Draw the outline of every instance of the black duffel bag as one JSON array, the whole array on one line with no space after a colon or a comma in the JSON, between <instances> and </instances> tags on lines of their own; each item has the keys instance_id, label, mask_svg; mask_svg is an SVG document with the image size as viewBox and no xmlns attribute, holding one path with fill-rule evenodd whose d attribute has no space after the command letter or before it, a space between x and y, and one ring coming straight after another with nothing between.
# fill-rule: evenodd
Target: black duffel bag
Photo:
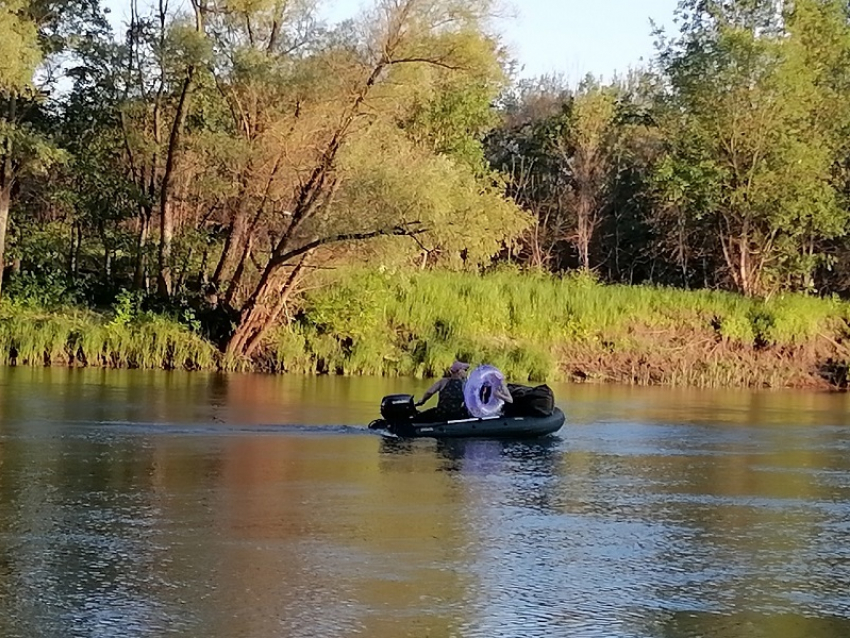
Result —
<instances>
[{"instance_id":1,"label":"black duffel bag","mask_svg":"<svg viewBox=\"0 0 850 638\"><path fill-rule=\"evenodd\" d=\"M505 414L511 416L534 416L538 417L549 416L553 413L555 406L553 390L544 384L533 387L516 384L507 384L514 403L505 405Z\"/></svg>"}]
</instances>

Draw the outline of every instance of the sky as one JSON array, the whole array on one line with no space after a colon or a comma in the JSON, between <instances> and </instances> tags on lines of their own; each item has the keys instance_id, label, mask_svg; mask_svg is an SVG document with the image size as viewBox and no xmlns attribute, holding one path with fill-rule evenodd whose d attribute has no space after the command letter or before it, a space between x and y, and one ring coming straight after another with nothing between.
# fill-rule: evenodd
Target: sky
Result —
<instances>
[{"instance_id":1,"label":"sky","mask_svg":"<svg viewBox=\"0 0 850 638\"><path fill-rule=\"evenodd\" d=\"M510 52L519 64L519 76L530 77L553 73L561 74L569 83L576 83L588 73L610 80L615 72L623 73L651 58L654 53L650 19L669 29L678 0L508 0L511 4L509 15L494 22L494 27L501 33ZM354 16L364 4L364 0L324 0L327 15L333 20ZM113 21L120 22L127 14L128 0L105 0L105 5L113 9Z\"/></svg>"},{"instance_id":2,"label":"sky","mask_svg":"<svg viewBox=\"0 0 850 638\"><path fill-rule=\"evenodd\" d=\"M515 0L517 19L497 22L511 51L522 68L521 76L535 76L547 73L560 73L574 82L589 73L609 79L616 72L623 72L651 58L654 54L651 19L667 29L671 27L677 0Z\"/></svg>"},{"instance_id":3,"label":"sky","mask_svg":"<svg viewBox=\"0 0 850 638\"><path fill-rule=\"evenodd\" d=\"M520 66L520 76L529 77L552 73L561 74L573 84L589 73L608 79L616 72L624 72L650 58L654 54L651 20L669 30L673 25L673 14L679 0L507 0L508 6L507 16L494 22L495 29L502 34L510 52ZM336 19L353 16L363 4L363 0L325 0L328 4L328 15Z\"/></svg>"}]
</instances>

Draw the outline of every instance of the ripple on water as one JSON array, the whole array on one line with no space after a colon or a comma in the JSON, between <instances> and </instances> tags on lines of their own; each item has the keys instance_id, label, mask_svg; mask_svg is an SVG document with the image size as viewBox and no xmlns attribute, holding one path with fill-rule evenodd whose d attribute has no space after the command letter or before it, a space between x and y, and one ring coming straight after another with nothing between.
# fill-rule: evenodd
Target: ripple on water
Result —
<instances>
[{"instance_id":1,"label":"ripple on water","mask_svg":"<svg viewBox=\"0 0 850 638\"><path fill-rule=\"evenodd\" d=\"M258 424L216 421L207 405L186 407L188 393L177 387L172 400L145 411L152 390L114 389L105 404L73 406L73 392L53 405L54 395L35 384L27 401L0 395L0 577L0 636L245 636L396 638L402 636L621 638L834 638L850 635L850 439L847 427L820 426L816 410L787 426L761 426L758 400L731 416L705 405L693 424L686 404L667 419L646 400L642 414L635 413L631 391L618 405L585 409L585 421L543 441L388 441L359 426L267 425L294 395L272 396ZM220 413L247 415L265 378L241 382L227 411L226 379L216 381ZM309 420L343 423L355 418L316 392L303 412ZM67 420L67 416L94 414L98 419Z\"/></svg>"}]
</instances>

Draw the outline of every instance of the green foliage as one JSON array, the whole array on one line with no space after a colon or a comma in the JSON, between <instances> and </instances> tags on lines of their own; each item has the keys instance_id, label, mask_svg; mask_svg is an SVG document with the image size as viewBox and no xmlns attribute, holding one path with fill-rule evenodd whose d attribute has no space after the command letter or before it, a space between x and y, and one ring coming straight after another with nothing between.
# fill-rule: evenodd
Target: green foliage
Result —
<instances>
[{"instance_id":1,"label":"green foliage","mask_svg":"<svg viewBox=\"0 0 850 638\"><path fill-rule=\"evenodd\" d=\"M475 268L488 263L528 225L528 217L514 204L504 199L495 188L476 176L472 168L447 155L439 155L415 145L398 128L372 126L370 134L351 141L340 161L348 179L339 192L339 207L352 213L345 222L357 225L352 229L341 225L342 219L328 220L337 228L344 230L363 230L372 226L390 226L405 222L419 222L426 232L417 241L392 239L379 244L375 249L385 262L398 264L411 261L426 248L436 263L454 268Z\"/></svg>"},{"instance_id":2,"label":"green foliage","mask_svg":"<svg viewBox=\"0 0 850 638\"><path fill-rule=\"evenodd\" d=\"M47 134L38 130L32 123L11 121L0 119L0 143L3 149L11 149L10 153L15 163L21 166L24 171L37 174L43 174L54 165L67 161L69 155L62 149L57 147Z\"/></svg>"},{"instance_id":3,"label":"green foliage","mask_svg":"<svg viewBox=\"0 0 850 638\"><path fill-rule=\"evenodd\" d=\"M28 2L24 0L5 0L0 6L0 94L10 91L20 90L31 83L34 71L41 58L41 51L38 45L36 25L27 14Z\"/></svg>"},{"instance_id":4,"label":"green foliage","mask_svg":"<svg viewBox=\"0 0 850 638\"><path fill-rule=\"evenodd\" d=\"M832 333L835 323L846 309L844 305L833 300L825 300L799 295L786 294L762 303L758 313L754 315L754 328L764 343L772 345L787 344L800 345L817 339L820 335Z\"/></svg>"},{"instance_id":5,"label":"green foliage","mask_svg":"<svg viewBox=\"0 0 850 638\"><path fill-rule=\"evenodd\" d=\"M117 302L115 317L109 321L96 314L72 309L47 311L34 305L25 306L9 302L0 303L0 364L27 364L32 365L76 363L91 366L138 368L156 368L215 369L219 362L219 355L213 346L178 322L160 315L141 313L134 309L131 296L125 295Z\"/></svg>"},{"instance_id":6,"label":"green foliage","mask_svg":"<svg viewBox=\"0 0 850 638\"><path fill-rule=\"evenodd\" d=\"M758 0L746 4L682 1L678 11L684 18L679 39L666 41L659 58L672 89L665 124L669 148L668 158L659 164L655 179L665 200L676 207L684 226L698 225L713 236L724 259L729 279L739 291L753 295L781 287L786 278L811 273L811 262L793 257L814 252L814 244L845 234L849 221L832 168L842 155L850 108L836 108L835 90L847 83L846 65L836 63L850 54L850 32L846 14L831 2L795 2L780 13L772 0ZM827 41L812 36L830 31Z\"/></svg>"},{"instance_id":7,"label":"green foliage","mask_svg":"<svg viewBox=\"0 0 850 638\"><path fill-rule=\"evenodd\" d=\"M133 291L123 290L117 296L113 308L114 317L109 325L124 326L139 320L143 313L142 306L144 299L143 294L138 291Z\"/></svg>"},{"instance_id":8,"label":"green foliage","mask_svg":"<svg viewBox=\"0 0 850 638\"><path fill-rule=\"evenodd\" d=\"M653 346L635 339L635 334L700 335L743 348L790 347L810 343L823 334L831 334L847 310L846 303L787 294L764 302L721 292L689 292L668 288L603 286L586 275L560 277L502 269L483 276L444 272L376 271L350 271L309 294L298 322L278 330L270 343L276 370L309 372L338 371L347 374L376 374L438 376L459 356L473 363L492 363L518 381L564 378L563 352L584 352L603 357Z\"/></svg>"},{"instance_id":9,"label":"green foliage","mask_svg":"<svg viewBox=\"0 0 850 638\"><path fill-rule=\"evenodd\" d=\"M504 86L506 80L501 61L495 51L493 42L476 36L474 32L464 32L459 40L453 54L462 49L466 57L465 72L461 74L438 67L424 67L416 71L415 93L403 129L420 146L427 146L439 154L449 155L479 176L486 176L489 172L481 139L497 124L497 115L492 106L500 88ZM409 72L396 70L396 74Z\"/></svg>"},{"instance_id":10,"label":"green foliage","mask_svg":"<svg viewBox=\"0 0 850 638\"><path fill-rule=\"evenodd\" d=\"M75 290L63 273L46 269L38 274L31 272L23 272L11 278L4 291L11 303L18 307L25 308L61 309L79 303L80 298L79 291Z\"/></svg>"},{"instance_id":11,"label":"green foliage","mask_svg":"<svg viewBox=\"0 0 850 638\"><path fill-rule=\"evenodd\" d=\"M62 222L54 222L38 224L24 217L12 221L12 243L7 248L7 260L19 259L25 273L31 273L33 277L61 280L68 277L56 266L68 262L67 252L69 247L70 227ZM16 285L13 278L10 285ZM23 279L21 285L27 280Z\"/></svg>"},{"instance_id":12,"label":"green foliage","mask_svg":"<svg viewBox=\"0 0 850 638\"><path fill-rule=\"evenodd\" d=\"M96 2L11 0L0 5L0 146L5 200L11 194L7 271L9 299L16 312L55 311L75 302L112 310L92 325L36 319L39 332L19 341L27 357L59 357L61 339L101 360L126 365L177 365L201 333L222 341L241 327L245 352L272 320L282 278L302 255L308 259L282 315L303 309L297 322L280 328L257 357L271 370L436 375L456 356L494 361L519 378L565 375L564 357L600 359L651 346L651 335L684 327L727 348L797 347L831 328L845 310L782 292L850 292L847 268L850 179L850 25L846 3L833 0L682 1L674 39L661 38L657 65L605 84L590 78L573 88L554 77L508 85L508 66L500 42L488 32L489 0L421 0L375 3L353 22L334 27L318 24L314 1L216 0L172 11L160 21L153 6L119 39L109 32ZM38 62L61 52L62 95L34 91L31 82ZM175 288L169 298L153 303L149 288L157 279L159 241ZM739 290L754 299L646 286L605 286L613 281ZM342 278L317 282L313 269L343 268ZM380 234L401 227L419 232L413 237ZM241 366L234 356L215 365Z\"/></svg>"},{"instance_id":13,"label":"green foliage","mask_svg":"<svg viewBox=\"0 0 850 638\"><path fill-rule=\"evenodd\" d=\"M296 321L271 333L252 364L258 369L281 372L418 376L441 376L456 358L499 366L512 381L531 382L570 378L578 367L590 380L610 377L624 382L711 385L792 384L795 366L757 368L748 358L760 351L804 353L844 336L850 313L850 305L842 301L787 294L764 301L722 292L687 292L670 288L611 286L595 283L586 277L561 277L502 268L482 276L462 273L352 270L325 276L324 286L311 290ZM0 363L42 365L46 363L115 367L211 369L246 369L246 361L224 358L188 324L194 320L190 313L153 313L137 293L124 292L118 296L111 311L102 315L67 307L45 310L33 302L4 301L0 306ZM693 347L689 358L677 358L675 352Z\"/></svg>"}]
</instances>

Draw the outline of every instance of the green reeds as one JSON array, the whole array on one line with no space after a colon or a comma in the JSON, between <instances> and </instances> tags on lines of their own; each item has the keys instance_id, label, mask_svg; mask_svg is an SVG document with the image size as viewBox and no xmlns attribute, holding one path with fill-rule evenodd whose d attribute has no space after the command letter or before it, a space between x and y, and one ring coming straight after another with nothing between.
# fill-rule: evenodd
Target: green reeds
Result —
<instances>
[{"instance_id":1,"label":"green reeds","mask_svg":"<svg viewBox=\"0 0 850 638\"><path fill-rule=\"evenodd\" d=\"M786 294L762 301L728 293L634 286L601 286L588 276L561 277L506 269L482 275L455 272L348 270L325 274L326 281L307 295L295 322L272 331L252 361L227 358L184 324L163 316L121 307L106 315L75 309L47 311L0 303L0 363L203 369L256 369L274 372L423 376L441 376L455 358L496 365L513 381L573 380L714 387L804 385L817 377L820 368L837 379L846 378L850 349L841 344L850 337L850 304L837 300Z\"/></svg>"},{"instance_id":2,"label":"green reeds","mask_svg":"<svg viewBox=\"0 0 850 638\"><path fill-rule=\"evenodd\" d=\"M438 376L458 357L477 363L488 362L501 368L513 380L539 380L581 378L636 383L662 383L713 386L784 383L790 375L767 368L753 381L753 369L725 353L717 354L717 347L755 351L769 347L795 347L846 325L847 303L791 294L764 301L727 293L641 286L604 286L585 276L558 277L545 274L502 270L483 275L452 272L352 270L340 273L308 296L298 323L280 329L270 345L277 370L425 376Z\"/></svg>"},{"instance_id":3,"label":"green reeds","mask_svg":"<svg viewBox=\"0 0 850 638\"><path fill-rule=\"evenodd\" d=\"M219 355L211 344L179 323L158 315L144 314L129 322L118 322L98 314L74 309L64 309L50 312L3 303L0 307L0 363L27 365L83 365L96 367L214 369L218 366Z\"/></svg>"}]
</instances>

